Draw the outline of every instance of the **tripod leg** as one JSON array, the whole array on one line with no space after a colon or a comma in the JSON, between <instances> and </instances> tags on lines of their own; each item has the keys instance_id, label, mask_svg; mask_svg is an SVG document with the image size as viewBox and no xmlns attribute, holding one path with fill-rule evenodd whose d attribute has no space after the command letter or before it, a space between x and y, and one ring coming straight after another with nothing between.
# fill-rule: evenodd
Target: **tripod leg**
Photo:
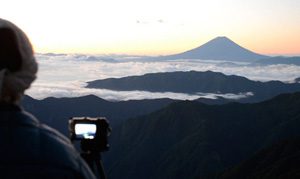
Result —
<instances>
[{"instance_id":1,"label":"tripod leg","mask_svg":"<svg viewBox=\"0 0 300 179\"><path fill-rule=\"evenodd\" d=\"M102 162L102 160L97 160L95 161L99 174L101 179L106 179L106 174L105 176L104 168Z\"/></svg>"},{"instance_id":2,"label":"tripod leg","mask_svg":"<svg viewBox=\"0 0 300 179\"><path fill-rule=\"evenodd\" d=\"M94 162L94 158L88 153L81 153L81 156L86 162L89 166L91 170L95 173Z\"/></svg>"}]
</instances>

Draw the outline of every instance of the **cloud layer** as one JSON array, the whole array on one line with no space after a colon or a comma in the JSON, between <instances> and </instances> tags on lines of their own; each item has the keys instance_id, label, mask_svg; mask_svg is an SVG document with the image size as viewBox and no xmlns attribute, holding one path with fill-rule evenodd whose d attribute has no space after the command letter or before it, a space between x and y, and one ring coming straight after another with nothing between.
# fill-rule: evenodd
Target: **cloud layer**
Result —
<instances>
[{"instance_id":1,"label":"cloud layer","mask_svg":"<svg viewBox=\"0 0 300 179\"><path fill-rule=\"evenodd\" d=\"M237 75L246 77L252 80L266 81L273 80L277 80L289 82L300 76L300 66L288 65L253 66L244 64L210 61L184 60L153 62L131 61L125 60L129 57L113 56L94 56L82 55L50 54L36 54L38 60L39 66L38 78L32 86L33 87L25 93L35 98L40 99L53 96L56 97L74 97L93 94L105 99L110 100L148 99L159 98L187 99L191 100L201 97L211 98L217 96L214 94L206 94L200 93L197 95L191 95L179 93L153 93L142 91L134 91L120 92L108 90L94 89L88 89L84 88L87 81L115 77L120 77L136 75L142 75L146 73L181 71L188 71L192 70L199 71L205 71L209 70L223 73L229 75ZM248 94L217 94L227 98L237 98L244 97Z\"/></svg>"}]
</instances>

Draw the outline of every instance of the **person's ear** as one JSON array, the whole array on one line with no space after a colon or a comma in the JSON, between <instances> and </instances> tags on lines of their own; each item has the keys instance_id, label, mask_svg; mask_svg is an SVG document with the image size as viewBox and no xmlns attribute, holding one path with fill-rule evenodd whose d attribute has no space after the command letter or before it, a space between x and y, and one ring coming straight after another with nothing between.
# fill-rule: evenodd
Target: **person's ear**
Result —
<instances>
[{"instance_id":1,"label":"person's ear","mask_svg":"<svg viewBox=\"0 0 300 179\"><path fill-rule=\"evenodd\" d=\"M15 32L8 28L0 28L0 70L3 69L7 69L11 72L19 71L22 65L22 58L21 54L19 50L19 47L15 33Z\"/></svg>"}]
</instances>

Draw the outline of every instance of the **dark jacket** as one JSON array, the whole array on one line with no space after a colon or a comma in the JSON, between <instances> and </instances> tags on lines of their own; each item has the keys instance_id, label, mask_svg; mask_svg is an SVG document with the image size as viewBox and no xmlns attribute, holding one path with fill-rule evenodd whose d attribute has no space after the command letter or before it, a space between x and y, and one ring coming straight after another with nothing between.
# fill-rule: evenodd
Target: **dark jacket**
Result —
<instances>
[{"instance_id":1,"label":"dark jacket","mask_svg":"<svg viewBox=\"0 0 300 179\"><path fill-rule=\"evenodd\" d=\"M67 138L65 137L57 131L41 123L30 114L22 110L17 106L0 104L0 178L39 178L43 179L48 178L95 178L91 171Z\"/></svg>"}]
</instances>

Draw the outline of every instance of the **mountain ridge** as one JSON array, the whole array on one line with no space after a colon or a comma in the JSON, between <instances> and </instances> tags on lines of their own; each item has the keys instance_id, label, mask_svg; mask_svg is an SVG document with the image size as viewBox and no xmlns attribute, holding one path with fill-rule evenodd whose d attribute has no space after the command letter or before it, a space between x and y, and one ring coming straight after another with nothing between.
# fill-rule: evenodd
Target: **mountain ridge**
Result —
<instances>
[{"instance_id":1,"label":"mountain ridge","mask_svg":"<svg viewBox=\"0 0 300 179\"><path fill-rule=\"evenodd\" d=\"M229 93L236 94L252 92L254 95L240 100L245 100L245 102L255 102L262 101L275 96L281 93L293 92L300 91L300 84L296 83L288 84L278 81L261 82L250 80L244 77L233 75L226 75L219 72L205 71L207 72L191 71L186 72L178 71L174 72L151 73L139 76L132 76L120 78L111 78L87 82L87 88L98 88L121 91L130 91L135 90L155 92L163 92L186 93L191 94L204 93L225 94Z\"/></svg>"},{"instance_id":2,"label":"mountain ridge","mask_svg":"<svg viewBox=\"0 0 300 179\"><path fill-rule=\"evenodd\" d=\"M94 95L89 95L87 96L71 98L59 98L51 97L40 100L37 100L29 96L25 96L22 101L22 106L29 112L35 115L41 122L45 123L61 132L68 137L68 121L70 117L81 116L95 117L99 117L103 116L107 118L112 126L117 125L128 118L145 114L159 109L162 107L175 101L175 100L165 98L163 99L156 99L134 100L114 102L107 101Z\"/></svg>"},{"instance_id":3,"label":"mountain ridge","mask_svg":"<svg viewBox=\"0 0 300 179\"><path fill-rule=\"evenodd\" d=\"M126 120L114 131L116 132L111 140L111 151L105 155L105 161L109 169L108 174L110 178L166 178L214 178L216 174L228 167L235 165L242 161L247 159L252 156L258 151L280 140L293 137L300 137L299 127L300 119L300 111L298 107L300 104L300 92L289 94L282 94L270 100L259 103L251 104L230 103L223 105L207 105L199 103L195 101L183 101L175 102L161 109L150 114Z\"/></svg>"}]
</instances>

